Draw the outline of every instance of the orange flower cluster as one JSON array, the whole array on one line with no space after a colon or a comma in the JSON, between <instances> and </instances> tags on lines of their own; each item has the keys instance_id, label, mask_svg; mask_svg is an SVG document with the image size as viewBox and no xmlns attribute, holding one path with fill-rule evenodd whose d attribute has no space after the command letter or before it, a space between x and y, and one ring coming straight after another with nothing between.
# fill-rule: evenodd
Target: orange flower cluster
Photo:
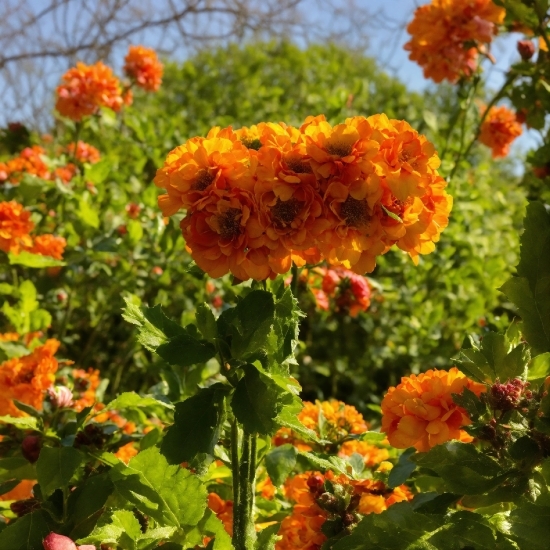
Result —
<instances>
[{"instance_id":1,"label":"orange flower cluster","mask_svg":"<svg viewBox=\"0 0 550 550\"><path fill-rule=\"evenodd\" d=\"M477 383L469 379L455 367L447 371L433 369L421 374L402 378L399 385L389 389L382 402L382 431L386 433L390 444L397 448L415 447L419 452L425 452L436 445L455 439L465 442L472 442L472 437L460 428L471 423L466 411L454 403L452 394L460 394L465 387L479 395L486 390L485 385Z\"/></svg>"},{"instance_id":2,"label":"orange flower cluster","mask_svg":"<svg viewBox=\"0 0 550 550\"><path fill-rule=\"evenodd\" d=\"M389 457L389 453L387 449L378 447L367 442L355 440L344 441L337 455L343 458L348 457L354 454L358 454L362 456L366 467L373 467L388 459Z\"/></svg>"},{"instance_id":3,"label":"orange flower cluster","mask_svg":"<svg viewBox=\"0 0 550 550\"><path fill-rule=\"evenodd\" d=\"M300 266L327 260L332 266L340 266L360 274L374 270L377 256L386 252L394 245L408 252L416 264L419 254L430 253L447 223L453 199L444 191L446 183L437 173L440 162L432 144L404 121L390 120L384 115L351 118L333 127L322 115L308 118L299 129L283 124L264 123L239 130L213 128L206 138L195 137L170 152L162 168L157 171L154 183L168 192L158 198L164 216L170 216L183 209L187 212L180 225L189 250L196 263L212 277L220 277L230 272L238 279L262 280L287 272L293 262Z\"/></svg>"},{"instance_id":4,"label":"orange flower cluster","mask_svg":"<svg viewBox=\"0 0 550 550\"><path fill-rule=\"evenodd\" d=\"M488 55L486 45L490 44L505 16L505 10L495 5L492 0L432 0L431 4L422 6L416 9L413 19L406 29L412 38L404 47L410 53L408 57L422 67L425 78L430 78L438 83L446 79L453 83L463 76L468 77L476 70L479 53Z\"/></svg>"},{"instance_id":5,"label":"orange flower cluster","mask_svg":"<svg viewBox=\"0 0 550 550\"><path fill-rule=\"evenodd\" d=\"M49 256L61 261L66 244L65 238L47 234L37 236L33 238L30 233L34 228L34 223L30 220L31 213L25 209L22 205L14 201L0 202L0 250L9 253L18 254L22 251L28 251L32 253Z\"/></svg>"},{"instance_id":6,"label":"orange flower cluster","mask_svg":"<svg viewBox=\"0 0 550 550\"><path fill-rule=\"evenodd\" d=\"M118 78L113 74L112 69L100 61L91 66L80 62L74 67L68 70L62 77L62 84L57 87L57 99L55 107L60 114L75 121L81 121L83 117L97 113L100 107L107 107L115 111L119 111L125 101Z\"/></svg>"},{"instance_id":7,"label":"orange flower cluster","mask_svg":"<svg viewBox=\"0 0 550 550\"><path fill-rule=\"evenodd\" d=\"M75 149L75 143L71 143L66 147L67 151L70 155L75 157L76 160L82 163L86 163L93 164L98 163L101 157L99 150L91 145L83 141L79 140L76 145L76 152Z\"/></svg>"},{"instance_id":8,"label":"orange flower cluster","mask_svg":"<svg viewBox=\"0 0 550 550\"><path fill-rule=\"evenodd\" d=\"M135 456L139 453L135 446L133 441L122 446L114 453L117 458L126 464Z\"/></svg>"},{"instance_id":9,"label":"orange flower cluster","mask_svg":"<svg viewBox=\"0 0 550 550\"><path fill-rule=\"evenodd\" d=\"M50 179L50 174L49 170L43 159L45 152L42 147L35 145L35 146L24 148L18 156L5 162L0 162L0 183L8 182L15 185L19 183L23 174L28 174L36 176L43 179Z\"/></svg>"},{"instance_id":10,"label":"orange flower cluster","mask_svg":"<svg viewBox=\"0 0 550 550\"><path fill-rule=\"evenodd\" d=\"M0 496L0 501L19 500L23 500L30 499L33 495L32 490L34 486L37 482L36 480L22 480L21 482L8 492Z\"/></svg>"},{"instance_id":11,"label":"orange flower cluster","mask_svg":"<svg viewBox=\"0 0 550 550\"><path fill-rule=\"evenodd\" d=\"M343 475L336 475L330 470L324 475L319 472L308 472L296 475L285 482L285 495L296 503L293 508L292 513L283 520L278 534L282 537L276 544L276 550L319 550L327 538L321 529L329 515L316 501L316 495L311 483L312 476L319 487L328 479L334 484L353 487L353 494L361 497L356 511L360 514L380 513L395 503L412 499L412 495L407 487L403 485L390 490L383 482L370 479L358 480L352 480Z\"/></svg>"},{"instance_id":12,"label":"orange flower cluster","mask_svg":"<svg viewBox=\"0 0 550 550\"><path fill-rule=\"evenodd\" d=\"M0 364L0 415L22 416L26 415L14 405L13 400L17 400L41 410L45 391L53 384L58 366L58 362L54 356L58 349L60 342L54 339L48 339L45 344L36 348L29 355L10 359Z\"/></svg>"},{"instance_id":13,"label":"orange flower cluster","mask_svg":"<svg viewBox=\"0 0 550 550\"><path fill-rule=\"evenodd\" d=\"M124 72L129 77L135 81L136 85L147 91L157 91L161 85L163 72L163 66L154 50L143 46L130 46L128 53L125 58Z\"/></svg>"},{"instance_id":14,"label":"orange flower cluster","mask_svg":"<svg viewBox=\"0 0 550 550\"><path fill-rule=\"evenodd\" d=\"M327 311L331 310L355 317L361 312L366 311L370 305L371 289L366 278L351 271L343 268L314 268L307 279L308 287L314 296L318 308ZM331 300L334 304L331 309Z\"/></svg>"},{"instance_id":15,"label":"orange flower cluster","mask_svg":"<svg viewBox=\"0 0 550 550\"><path fill-rule=\"evenodd\" d=\"M73 369L72 372L73 381L74 409L79 412L85 408L93 405L96 401L96 392L101 382L99 370L95 370L90 367L87 371L83 369Z\"/></svg>"},{"instance_id":16,"label":"orange flower cluster","mask_svg":"<svg viewBox=\"0 0 550 550\"><path fill-rule=\"evenodd\" d=\"M490 109L481 126L480 130L479 141L492 149L492 158L500 158L508 155L511 143L522 134L522 125L517 121L516 114L505 106L495 106Z\"/></svg>"}]
</instances>

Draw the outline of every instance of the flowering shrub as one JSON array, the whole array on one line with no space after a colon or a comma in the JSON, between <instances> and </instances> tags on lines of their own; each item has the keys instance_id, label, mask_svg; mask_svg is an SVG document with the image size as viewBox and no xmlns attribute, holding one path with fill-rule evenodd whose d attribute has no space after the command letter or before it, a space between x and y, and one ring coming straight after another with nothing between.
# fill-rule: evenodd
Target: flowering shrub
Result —
<instances>
[{"instance_id":1,"label":"flowering shrub","mask_svg":"<svg viewBox=\"0 0 550 550\"><path fill-rule=\"evenodd\" d=\"M531 36L547 41L545 14L517 1L435 1L417 10L407 47L433 79L459 83L455 111L438 117L427 109L407 123L386 96L389 115L362 116L369 102L353 111L362 89L319 105L328 115L307 116L316 100L309 96L300 115L268 116L256 106L247 114L204 118L203 90L216 89L211 80L199 94L197 70L188 86L199 97L179 127L169 112L187 96L164 90L173 76L147 47L132 46L125 59L123 82L102 62L70 68L58 89L56 109L63 118L53 135L39 138L14 125L2 133L0 226L2 317L0 347L0 546L17 550L196 548L251 550L393 548L544 548L548 537L548 464L550 459L547 265L550 217L542 203L528 205L516 275L510 276L518 241L514 224L524 203L517 189L507 189L506 160L500 169L476 142L490 146L494 157L503 157L524 123L537 128L537 110L546 113L545 99L525 104L526 88L544 88L546 52L540 48L535 62ZM498 30L517 29L520 22L530 40L517 47L522 60L512 67L501 90L489 100L480 86L481 59ZM470 334L459 348L456 312L467 312ZM433 362L422 361L423 347L441 348ZM498 302L494 296L497 280L507 298ZM518 113L496 103L508 96ZM542 177L546 163L543 151L539 156ZM448 109L453 97L437 98ZM454 226L448 222L454 195ZM441 336L451 324L453 339ZM124 299L123 322L116 312Z\"/></svg>"}]
</instances>

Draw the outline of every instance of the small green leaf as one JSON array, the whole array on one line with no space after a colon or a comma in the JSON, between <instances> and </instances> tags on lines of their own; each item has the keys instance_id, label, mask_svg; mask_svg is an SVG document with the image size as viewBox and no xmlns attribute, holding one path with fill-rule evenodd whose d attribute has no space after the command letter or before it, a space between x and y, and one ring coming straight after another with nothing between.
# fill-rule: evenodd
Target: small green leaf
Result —
<instances>
[{"instance_id":1,"label":"small green leaf","mask_svg":"<svg viewBox=\"0 0 550 550\"><path fill-rule=\"evenodd\" d=\"M25 251L23 251L18 254L9 253L8 256L10 265L22 265L27 267L36 268L54 267L67 265L62 260L57 260L51 257L32 253Z\"/></svg>"},{"instance_id":2,"label":"small green leaf","mask_svg":"<svg viewBox=\"0 0 550 550\"><path fill-rule=\"evenodd\" d=\"M92 207L83 197L79 202L79 217L82 221L84 223L94 228L98 230L100 222L99 217L97 210Z\"/></svg>"},{"instance_id":3,"label":"small green leaf","mask_svg":"<svg viewBox=\"0 0 550 550\"><path fill-rule=\"evenodd\" d=\"M544 378L550 374L550 351L539 355L533 358L529 364L528 369L528 374L527 379L530 381Z\"/></svg>"},{"instance_id":4,"label":"small green leaf","mask_svg":"<svg viewBox=\"0 0 550 550\"><path fill-rule=\"evenodd\" d=\"M173 338L168 342L159 346L155 351L163 359L171 365L186 367L196 364L205 362L214 357L217 352L215 346L206 340L199 340L187 334L182 334Z\"/></svg>"},{"instance_id":5,"label":"small green leaf","mask_svg":"<svg viewBox=\"0 0 550 550\"><path fill-rule=\"evenodd\" d=\"M217 326L215 317L210 307L206 303L202 303L197 306L196 313L196 320L198 328L204 338L208 340L214 340L217 336Z\"/></svg>"},{"instance_id":6,"label":"small green leaf","mask_svg":"<svg viewBox=\"0 0 550 550\"><path fill-rule=\"evenodd\" d=\"M143 397L134 392L125 392L120 394L112 401L106 405L105 409L121 411L127 409L153 409L157 408L166 409L174 409L173 405L164 402L148 396Z\"/></svg>"},{"instance_id":7,"label":"small green leaf","mask_svg":"<svg viewBox=\"0 0 550 550\"><path fill-rule=\"evenodd\" d=\"M398 462L390 472L388 481L388 485L390 488L394 488L404 483L416 468L416 464L409 459L415 454L415 448L409 448L400 455Z\"/></svg>"},{"instance_id":8,"label":"small green leaf","mask_svg":"<svg viewBox=\"0 0 550 550\"><path fill-rule=\"evenodd\" d=\"M4 416L0 416L0 422L12 425L19 429L26 430L34 430L39 431L38 420L34 417L18 417Z\"/></svg>"}]
</instances>

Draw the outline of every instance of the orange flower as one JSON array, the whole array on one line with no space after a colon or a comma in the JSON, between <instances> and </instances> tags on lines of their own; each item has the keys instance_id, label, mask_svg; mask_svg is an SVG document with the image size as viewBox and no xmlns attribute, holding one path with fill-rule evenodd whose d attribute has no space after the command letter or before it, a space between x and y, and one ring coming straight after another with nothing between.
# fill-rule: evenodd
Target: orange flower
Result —
<instances>
[{"instance_id":1,"label":"orange flower","mask_svg":"<svg viewBox=\"0 0 550 550\"><path fill-rule=\"evenodd\" d=\"M351 440L343 443L338 454L341 457L348 457L356 453L362 456L366 467L373 467L388 459L389 458L389 454L387 450L368 443L363 441Z\"/></svg>"},{"instance_id":2,"label":"orange flower","mask_svg":"<svg viewBox=\"0 0 550 550\"><path fill-rule=\"evenodd\" d=\"M223 524L226 532L231 536L233 535L233 501L224 501L220 496L215 493L208 493L208 507L213 511Z\"/></svg>"},{"instance_id":3,"label":"orange flower","mask_svg":"<svg viewBox=\"0 0 550 550\"><path fill-rule=\"evenodd\" d=\"M379 514L395 503L405 501L412 500L413 496L409 489L405 485L401 485L392 489L388 488L383 482L370 479L356 481L351 481L356 494L360 495L360 499L357 511L361 514L366 515L372 513Z\"/></svg>"},{"instance_id":4,"label":"orange flower","mask_svg":"<svg viewBox=\"0 0 550 550\"><path fill-rule=\"evenodd\" d=\"M25 500L33 497L32 490L35 484L37 483L36 480L22 480L13 489L6 493L0 496L0 501L19 500Z\"/></svg>"},{"instance_id":5,"label":"orange flower","mask_svg":"<svg viewBox=\"0 0 550 550\"><path fill-rule=\"evenodd\" d=\"M93 368L89 368L86 372L84 369L73 369L72 373L73 381L74 409L79 412L85 408L93 405L96 401L96 391L100 384L99 370L94 370Z\"/></svg>"},{"instance_id":6,"label":"orange flower","mask_svg":"<svg viewBox=\"0 0 550 550\"><path fill-rule=\"evenodd\" d=\"M14 201L0 202L0 250L17 254L21 248L25 248L32 245L32 240L29 234L34 227L34 223L30 219L31 213L25 210L22 205Z\"/></svg>"},{"instance_id":7,"label":"orange flower","mask_svg":"<svg viewBox=\"0 0 550 550\"><path fill-rule=\"evenodd\" d=\"M134 443L132 442L125 444L116 451L115 456L125 463L128 464L131 458L132 458L138 454L138 450L135 447Z\"/></svg>"},{"instance_id":8,"label":"orange flower","mask_svg":"<svg viewBox=\"0 0 550 550\"><path fill-rule=\"evenodd\" d=\"M495 5L492 0L432 0L431 4L422 6L416 9L413 20L406 28L412 39L404 47L410 52L409 57L423 68L424 76L438 82L446 79L454 83L462 76L468 77L475 71L479 52L487 53L486 47L492 40L497 31L497 26L504 21L505 10Z\"/></svg>"},{"instance_id":9,"label":"orange flower","mask_svg":"<svg viewBox=\"0 0 550 550\"><path fill-rule=\"evenodd\" d=\"M30 174L45 179L50 179L50 172L42 157L46 153L42 147L36 145L34 146L25 148L18 156L6 162L0 162L0 182L8 181L14 185L18 185L23 174Z\"/></svg>"},{"instance_id":10,"label":"orange flower","mask_svg":"<svg viewBox=\"0 0 550 550\"><path fill-rule=\"evenodd\" d=\"M22 416L26 415L14 405L13 398L41 410L45 391L53 384L58 367L58 363L54 356L61 342L51 338L43 345L36 348L28 355L8 360L0 364L0 415Z\"/></svg>"},{"instance_id":11,"label":"orange flower","mask_svg":"<svg viewBox=\"0 0 550 550\"><path fill-rule=\"evenodd\" d=\"M99 150L92 146L84 142L79 140L76 147L76 153L75 150L75 143L70 143L67 147L67 152L71 155L75 157L79 162L84 163L88 163L92 164L96 163L100 160L101 156Z\"/></svg>"},{"instance_id":12,"label":"orange flower","mask_svg":"<svg viewBox=\"0 0 550 550\"><path fill-rule=\"evenodd\" d=\"M382 402L382 431L386 433L390 444L397 448L415 447L418 451L425 452L436 445L455 439L465 442L472 442L472 437L460 428L471 423L465 410L454 403L451 394L460 394L465 387L478 395L486 390L485 386L469 379L455 367L447 371L433 369L421 374L402 378L399 385L389 389Z\"/></svg>"},{"instance_id":13,"label":"orange flower","mask_svg":"<svg viewBox=\"0 0 550 550\"><path fill-rule=\"evenodd\" d=\"M271 480L267 475L263 480L256 482L256 492L260 493L263 498L270 500L274 497L276 489Z\"/></svg>"},{"instance_id":14,"label":"orange flower","mask_svg":"<svg viewBox=\"0 0 550 550\"><path fill-rule=\"evenodd\" d=\"M125 58L124 73L135 81L136 85L148 91L157 91L162 81L163 69L163 64L159 61L155 50L141 46L130 46Z\"/></svg>"},{"instance_id":15,"label":"orange flower","mask_svg":"<svg viewBox=\"0 0 550 550\"><path fill-rule=\"evenodd\" d=\"M522 126L517 120L514 112L504 106L493 106L489 111L482 125L479 137L479 141L492 149L492 158L500 158L508 155L511 143L522 133Z\"/></svg>"},{"instance_id":16,"label":"orange flower","mask_svg":"<svg viewBox=\"0 0 550 550\"><path fill-rule=\"evenodd\" d=\"M45 234L34 237L32 245L27 250L32 253L51 257L57 260L62 260L64 251L66 244L66 240L62 237L56 236L49 234Z\"/></svg>"},{"instance_id":17,"label":"orange flower","mask_svg":"<svg viewBox=\"0 0 550 550\"><path fill-rule=\"evenodd\" d=\"M275 545L276 550L319 550L327 539L321 529L327 518L326 513L317 506L307 506L295 505L291 514L283 519L278 535L282 537Z\"/></svg>"},{"instance_id":18,"label":"orange flower","mask_svg":"<svg viewBox=\"0 0 550 550\"><path fill-rule=\"evenodd\" d=\"M81 121L83 117L97 113L100 107L107 107L115 111L119 111L123 103L122 92L119 81L113 74L112 69L100 61L92 65L85 65L79 61L75 67L68 70L62 77L62 83L57 89L57 99L55 107L60 114L75 121Z\"/></svg>"},{"instance_id":19,"label":"orange flower","mask_svg":"<svg viewBox=\"0 0 550 550\"><path fill-rule=\"evenodd\" d=\"M7 342L18 341L20 337L18 333L12 332L7 332L9 333L4 333L0 334L0 341L3 342Z\"/></svg>"}]
</instances>

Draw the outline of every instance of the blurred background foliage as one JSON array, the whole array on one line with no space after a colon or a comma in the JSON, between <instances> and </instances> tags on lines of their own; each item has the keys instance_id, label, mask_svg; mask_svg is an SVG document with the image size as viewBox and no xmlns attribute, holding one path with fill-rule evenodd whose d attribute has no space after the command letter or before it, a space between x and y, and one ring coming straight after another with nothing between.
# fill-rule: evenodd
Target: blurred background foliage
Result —
<instances>
[{"instance_id":1,"label":"blurred background foliage","mask_svg":"<svg viewBox=\"0 0 550 550\"><path fill-rule=\"evenodd\" d=\"M156 205L157 190L151 182L168 151L194 135L204 135L214 125L238 127L264 121L281 121L298 125L306 116L324 113L332 124L351 116L384 112L391 118L405 119L435 142L439 152L445 147L450 120L459 100L444 86L423 95L410 92L402 83L384 73L370 57L335 45L315 45L302 49L288 42L264 42L204 50L182 64L167 63L161 90L154 97L136 92L134 104L117 117L109 111L87 121L78 138L98 147L103 158L67 185L28 177L4 194L6 199L14 198L32 209L38 228L67 238L66 265L58 272L12 266L12 279L32 279L52 317L50 332L62 340L62 355L84 368L97 367L110 381L107 397L121 390L151 391L176 399L191 392L200 381L214 374L211 364L189 369L182 388L171 369L136 343L133 327L121 319L122 298L131 293L149 305L162 304L168 316L190 322L197 302L207 301L219 312L233 303L241 288L227 279L209 280L192 266L175 220L163 220ZM513 270L518 254L518 235L525 206L525 193L509 161L492 161L484 149L472 149L473 164L466 164L448 187L455 200L451 220L433 254L421 258L418 268L401 252L389 252L370 276L375 290L370 309L354 318L337 313L318 312L307 289L300 289L300 302L307 315L299 333L303 344L294 372L301 382L305 399L336 397L374 414L381 394L403 375L434 367L449 368L466 332L482 334L489 327L505 328L510 321L509 308L498 288ZM65 161L57 146L74 141L75 129L59 122L48 150L53 163ZM4 133L2 155L6 158L14 142ZM12 329L4 316L2 332ZM446 149L453 150L453 136Z\"/></svg>"}]
</instances>

